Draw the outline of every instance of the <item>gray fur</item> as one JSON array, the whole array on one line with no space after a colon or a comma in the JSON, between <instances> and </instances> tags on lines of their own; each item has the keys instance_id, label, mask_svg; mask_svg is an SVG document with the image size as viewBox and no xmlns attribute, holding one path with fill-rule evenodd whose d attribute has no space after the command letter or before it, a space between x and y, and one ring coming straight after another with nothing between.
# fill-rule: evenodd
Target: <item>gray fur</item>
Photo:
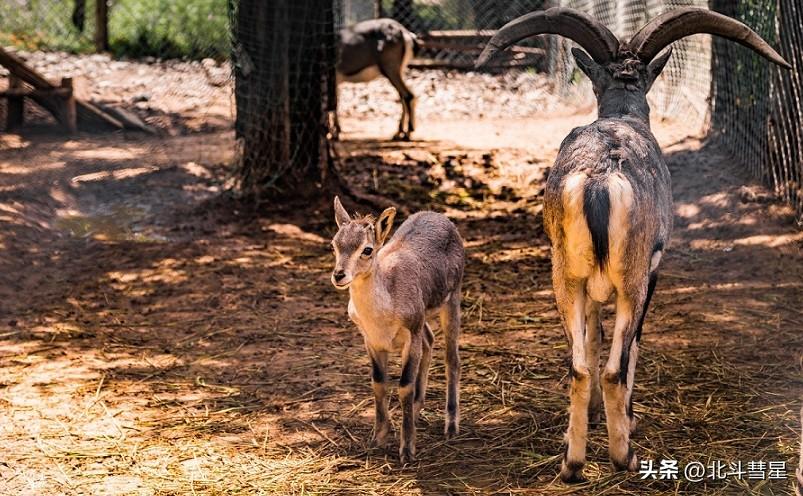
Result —
<instances>
[{"instance_id":1,"label":"gray fur","mask_svg":"<svg viewBox=\"0 0 803 496\"><path fill-rule=\"evenodd\" d=\"M694 33L712 33L740 42L778 65L792 67L750 28L730 18L698 8L684 8L666 13L652 20L627 43L620 42L601 22L573 9L555 8L528 14L508 23L492 37L477 63L484 63L497 51L527 37L551 32L569 37L594 54L594 59L578 47L572 50L579 68L591 79L598 106L598 119L589 125L575 128L564 140L547 181L544 202L544 226L552 244L553 288L571 352L571 406L560 478L567 482L582 481L589 419L597 417L604 399L611 462L618 469L635 471L639 464L630 446L630 433L635 425L632 406L632 394L641 328L657 278L657 270L672 229L671 180L659 146L651 132L646 95L671 55L671 49L658 53L672 42ZM616 294L616 319L609 358L600 379L601 305Z\"/></svg>"},{"instance_id":2,"label":"gray fur","mask_svg":"<svg viewBox=\"0 0 803 496\"><path fill-rule=\"evenodd\" d=\"M567 435L567 456L560 475L566 482L581 479L585 458L585 434L588 420L599 416L603 395L609 434L609 447L612 463L619 469L636 470L637 461L629 445L629 432L632 427L632 380L638 344L635 339L644 316L650 278L658 268L650 266L655 248L667 246L672 226L671 180L659 146L651 132L646 94L668 58L669 52L649 66L634 58L619 58L603 67L579 50L575 50L575 56L581 69L591 78L598 103L598 118L594 123L574 129L564 140L547 181L544 210L545 228L553 246L553 281L557 303L571 348L579 352L573 353L575 369L579 371L572 380L570 432L581 432L582 436ZM568 252L577 241L565 232L568 213L564 196L567 177L580 173L585 176L584 188L609 183L613 174L625 180L633 193L624 225L615 225L616 219L611 219L610 231L625 230L624 243L617 245L609 239L611 265L595 259L588 278L574 276L567 266L570 262ZM614 293L617 300L617 321L624 322L613 333L614 345L600 384L599 371L600 306ZM591 278L607 281L611 290L600 296L589 285ZM611 213L619 201L619 208L626 209L624 199L610 194ZM588 410L588 415L578 414L582 410ZM573 450L573 443L583 444Z\"/></svg>"},{"instance_id":3,"label":"gray fur","mask_svg":"<svg viewBox=\"0 0 803 496\"><path fill-rule=\"evenodd\" d=\"M389 80L399 94L402 110L402 114L395 139L409 140L415 128L415 97L402 79L417 42L415 35L407 30L403 25L393 19L381 18L361 22L340 31L339 52L339 60L337 66L337 81L365 82L381 74ZM335 133L339 134L340 127L335 114Z\"/></svg>"},{"instance_id":4,"label":"gray fur","mask_svg":"<svg viewBox=\"0 0 803 496\"><path fill-rule=\"evenodd\" d=\"M349 315L362 332L368 352L372 360L372 377L387 378L387 356L389 352L402 351L402 371L399 390L403 415L400 455L402 462L413 461L415 454L415 422L423 405L434 336L426 321L439 312L446 343L447 373L447 410L445 428L447 436L457 434L459 426L459 369L458 340L460 328L460 298L465 259L463 242L454 224L443 215L433 212L419 212L409 217L389 240L383 244L391 230L395 209L386 209L376 221L371 217L351 218L339 202L335 197L335 218L339 228L332 242L336 257L332 281L337 289L350 289ZM383 445L389 429L385 384L374 380L376 416L374 443ZM366 248L372 249L366 256Z\"/></svg>"}]
</instances>

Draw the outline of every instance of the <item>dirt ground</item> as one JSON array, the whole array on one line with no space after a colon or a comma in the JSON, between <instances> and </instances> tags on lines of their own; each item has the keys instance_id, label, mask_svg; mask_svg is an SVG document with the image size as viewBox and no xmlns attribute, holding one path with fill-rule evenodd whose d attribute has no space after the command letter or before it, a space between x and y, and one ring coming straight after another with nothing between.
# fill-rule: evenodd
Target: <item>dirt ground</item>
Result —
<instances>
[{"instance_id":1,"label":"dirt ground","mask_svg":"<svg viewBox=\"0 0 803 496\"><path fill-rule=\"evenodd\" d=\"M675 230L646 326L637 372L634 447L642 460L691 462L786 461L788 479L704 481L645 480L610 470L604 426L590 432L588 484L568 487L556 480L567 416L567 351L551 294L549 252L540 214L543 179L564 134L593 117L583 113L511 119L422 121L413 143L390 143L395 117L343 120L344 140L337 148L341 171L357 189L384 196L413 211L429 207L449 214L466 240L468 260L463 301L462 435L447 443L443 438L444 367L438 330L427 404L418 429L419 463L399 466L396 437L387 452L368 448L372 419L370 368L357 330L346 316L347 294L335 291L327 278L334 262L328 244L334 228L329 197L306 209L295 205L256 210L226 192L233 138L230 130L159 138L130 135L62 137L52 134L2 135L0 143L0 479L1 494L558 494L790 494L798 442L803 346L803 234L795 228L790 213L716 147L670 122L655 123L674 180ZM392 416L398 434L400 411L394 398Z\"/></svg>"}]
</instances>

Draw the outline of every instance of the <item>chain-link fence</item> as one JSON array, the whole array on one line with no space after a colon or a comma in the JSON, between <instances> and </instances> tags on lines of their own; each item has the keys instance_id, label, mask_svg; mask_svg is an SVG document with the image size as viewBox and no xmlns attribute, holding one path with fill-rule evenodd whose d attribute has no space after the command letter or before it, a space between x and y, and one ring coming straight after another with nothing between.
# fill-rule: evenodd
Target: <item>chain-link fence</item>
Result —
<instances>
[{"instance_id":1,"label":"chain-link fence","mask_svg":"<svg viewBox=\"0 0 803 496\"><path fill-rule=\"evenodd\" d=\"M514 0L502 1L480 0L343 0L341 20L346 25L376 17L392 17L417 34L423 43L423 48L412 66L424 67L471 68L480 52L495 30L516 17L543 8L548 4L548 0ZM525 41L491 61L491 67L503 68L520 67L544 67L547 39L541 38Z\"/></svg>"},{"instance_id":2,"label":"chain-link fence","mask_svg":"<svg viewBox=\"0 0 803 496\"><path fill-rule=\"evenodd\" d=\"M711 38L706 35L694 35L673 43L673 55L649 94L652 113L660 117L673 117L682 116L691 133L700 130L707 120L709 107L708 98L711 82ZM583 11L598 19L622 40L627 40L651 19L669 10L685 6L707 7L707 0L561 0L561 5ZM553 43L554 49L552 65L561 93L565 94L573 81L578 82L572 76L575 71L575 64L570 52L571 42L563 38ZM579 81L585 87L584 96L592 99L589 82L584 78Z\"/></svg>"},{"instance_id":3,"label":"chain-link fence","mask_svg":"<svg viewBox=\"0 0 803 496\"><path fill-rule=\"evenodd\" d=\"M297 32L264 34L267 28L255 26L245 33L235 22L243 0L112 0L100 5L96 0L7 0L0 3L0 45L15 48L31 66L56 83L62 77L87 77L87 98L134 111L150 125L173 132L231 126L236 114L241 135L245 111L255 114L281 104L288 108L304 98L327 107L333 106L333 83L322 75L333 70L333 53L323 67L320 57L302 51L317 36L300 24ZM803 11L795 0L713 0L712 7L746 22L777 47L796 68L792 73L778 69L744 48L723 40L712 44L706 35L691 36L675 44L672 58L650 95L654 115L681 118L692 132L710 123L719 140L781 196L797 207L798 218L803 219L801 176L801 54ZM647 21L665 11L685 5L708 6L708 0L339 0L316 3L318 10L330 12L335 28L378 16L397 17L424 41L426 48L414 62L421 66L470 67L487 39L506 22L528 12L560 4L589 12L625 40ZM571 42L556 36L541 36L498 57L496 72L518 66L550 73L556 97L589 104L593 98L587 79L580 75L569 52ZM260 62L274 63L279 54L289 71L275 85L239 99L251 103L235 112L232 58L241 77ZM291 95L304 79L321 77L321 94ZM278 142L287 134L267 132L276 128L264 123L263 140ZM283 152L290 162L309 147L309 143ZM111 56L91 55L105 42L97 36L104 33ZM306 122L317 136L325 126L316 117ZM264 6L271 11L287 5L285 1ZM60 50L86 55L65 56L53 52ZM4 101L0 98L0 119L4 119ZM99 29L99 18L107 27ZM0 91L8 84L0 80Z\"/></svg>"},{"instance_id":4,"label":"chain-link fence","mask_svg":"<svg viewBox=\"0 0 803 496\"><path fill-rule=\"evenodd\" d=\"M233 3L234 57L236 80L235 92L237 109L236 132L241 148L239 170L243 188L255 192L281 192L285 186L296 192L313 190L329 168L326 136L328 128L328 112L335 109L335 63L337 59L335 28L335 3L322 4L315 0L299 0L276 2L269 6L261 0L240 0Z\"/></svg>"},{"instance_id":5,"label":"chain-link fence","mask_svg":"<svg viewBox=\"0 0 803 496\"><path fill-rule=\"evenodd\" d=\"M342 22L348 24L378 15L390 16L400 21L423 40L425 47L413 65L419 67L434 66L456 68L471 68L483 46L496 30L509 21L532 11L559 5L581 10L600 20L622 39L627 39L650 19L668 10L682 6L707 6L707 0L447 0L440 1L423 0L347 0L342 3ZM650 95L653 111L660 116L683 115L691 129L700 129L708 116L710 81L711 50L709 37L700 35L687 38L675 44L674 55ZM557 94L588 104L593 98L589 84L577 74L573 58L570 53L571 42L559 36L542 36L526 41L494 58L491 69L532 68L553 73Z\"/></svg>"},{"instance_id":6,"label":"chain-link fence","mask_svg":"<svg viewBox=\"0 0 803 496\"><path fill-rule=\"evenodd\" d=\"M744 21L773 44L793 67L791 72L770 64L752 52L727 42L715 41L714 76L711 99L712 105L712 130L716 139L726 146L737 160L774 189L775 193L795 207L798 221L803 226L803 157L800 152L803 141L801 101L803 94L803 6L796 0L786 0L763 2L734 2L717 0L714 5L717 10Z\"/></svg>"}]
</instances>

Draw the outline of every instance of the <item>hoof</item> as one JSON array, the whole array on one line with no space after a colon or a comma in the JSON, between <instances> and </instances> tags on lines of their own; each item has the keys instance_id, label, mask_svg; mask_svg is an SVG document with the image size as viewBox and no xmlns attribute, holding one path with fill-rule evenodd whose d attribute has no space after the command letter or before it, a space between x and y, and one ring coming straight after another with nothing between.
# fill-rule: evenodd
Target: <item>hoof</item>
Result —
<instances>
[{"instance_id":1,"label":"hoof","mask_svg":"<svg viewBox=\"0 0 803 496\"><path fill-rule=\"evenodd\" d=\"M455 437L459 434L459 425L455 422L447 422L444 430L444 434L447 439L451 439Z\"/></svg>"},{"instance_id":2,"label":"hoof","mask_svg":"<svg viewBox=\"0 0 803 496\"><path fill-rule=\"evenodd\" d=\"M410 141L410 137L409 134L402 132L397 132L392 138L393 141Z\"/></svg>"},{"instance_id":3,"label":"hoof","mask_svg":"<svg viewBox=\"0 0 803 496\"><path fill-rule=\"evenodd\" d=\"M399 452L401 465L412 463L416 461L415 454L413 449L401 447Z\"/></svg>"},{"instance_id":4,"label":"hoof","mask_svg":"<svg viewBox=\"0 0 803 496\"><path fill-rule=\"evenodd\" d=\"M574 484L586 482L587 479L583 476L583 468L584 464L579 462L569 463L563 461L561 465L561 470L560 475L561 481L567 484Z\"/></svg>"},{"instance_id":5,"label":"hoof","mask_svg":"<svg viewBox=\"0 0 803 496\"><path fill-rule=\"evenodd\" d=\"M387 437L390 429L385 429L383 430L379 430L374 433L370 441L370 446L376 448L384 449L387 444Z\"/></svg>"},{"instance_id":6,"label":"hoof","mask_svg":"<svg viewBox=\"0 0 803 496\"><path fill-rule=\"evenodd\" d=\"M420 414L423 409L423 403L414 403L413 409L414 419L414 424L416 424L417 425Z\"/></svg>"},{"instance_id":7,"label":"hoof","mask_svg":"<svg viewBox=\"0 0 803 496\"><path fill-rule=\"evenodd\" d=\"M621 471L636 472L638 469L638 459L631 447L627 455L627 459L623 461L611 458L612 465L616 471Z\"/></svg>"}]
</instances>

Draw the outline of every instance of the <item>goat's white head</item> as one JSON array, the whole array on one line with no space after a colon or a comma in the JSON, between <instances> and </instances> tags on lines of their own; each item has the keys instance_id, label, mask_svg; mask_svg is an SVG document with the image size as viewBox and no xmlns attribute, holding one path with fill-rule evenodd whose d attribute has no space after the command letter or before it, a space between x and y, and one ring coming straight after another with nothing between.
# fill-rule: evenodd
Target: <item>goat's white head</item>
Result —
<instances>
[{"instance_id":1,"label":"goat's white head","mask_svg":"<svg viewBox=\"0 0 803 496\"><path fill-rule=\"evenodd\" d=\"M332 284L338 289L347 289L355 279L369 275L373 269L375 257L391 230L396 211L393 207L385 209L376 221L372 215L352 218L342 205L338 197L334 197L334 204L335 220L339 229L332 241L332 245L335 256L335 266L331 278Z\"/></svg>"},{"instance_id":2,"label":"goat's white head","mask_svg":"<svg viewBox=\"0 0 803 496\"><path fill-rule=\"evenodd\" d=\"M538 34L557 34L572 39L586 51L574 47L572 52L581 70L591 79L598 101L602 106L604 97L621 98L621 90L636 92L646 95L671 55L671 49L658 56L661 51L675 41L695 33L707 33L722 36L752 49L772 62L787 68L792 68L774 49L749 27L729 17L705 9L690 7L669 11L653 19L634 35L629 42L623 43L606 27L597 20L582 12L568 8L556 7L543 11L533 12L520 17L503 26L488 43L478 60L476 66L482 66L496 53L521 40Z\"/></svg>"}]
</instances>

